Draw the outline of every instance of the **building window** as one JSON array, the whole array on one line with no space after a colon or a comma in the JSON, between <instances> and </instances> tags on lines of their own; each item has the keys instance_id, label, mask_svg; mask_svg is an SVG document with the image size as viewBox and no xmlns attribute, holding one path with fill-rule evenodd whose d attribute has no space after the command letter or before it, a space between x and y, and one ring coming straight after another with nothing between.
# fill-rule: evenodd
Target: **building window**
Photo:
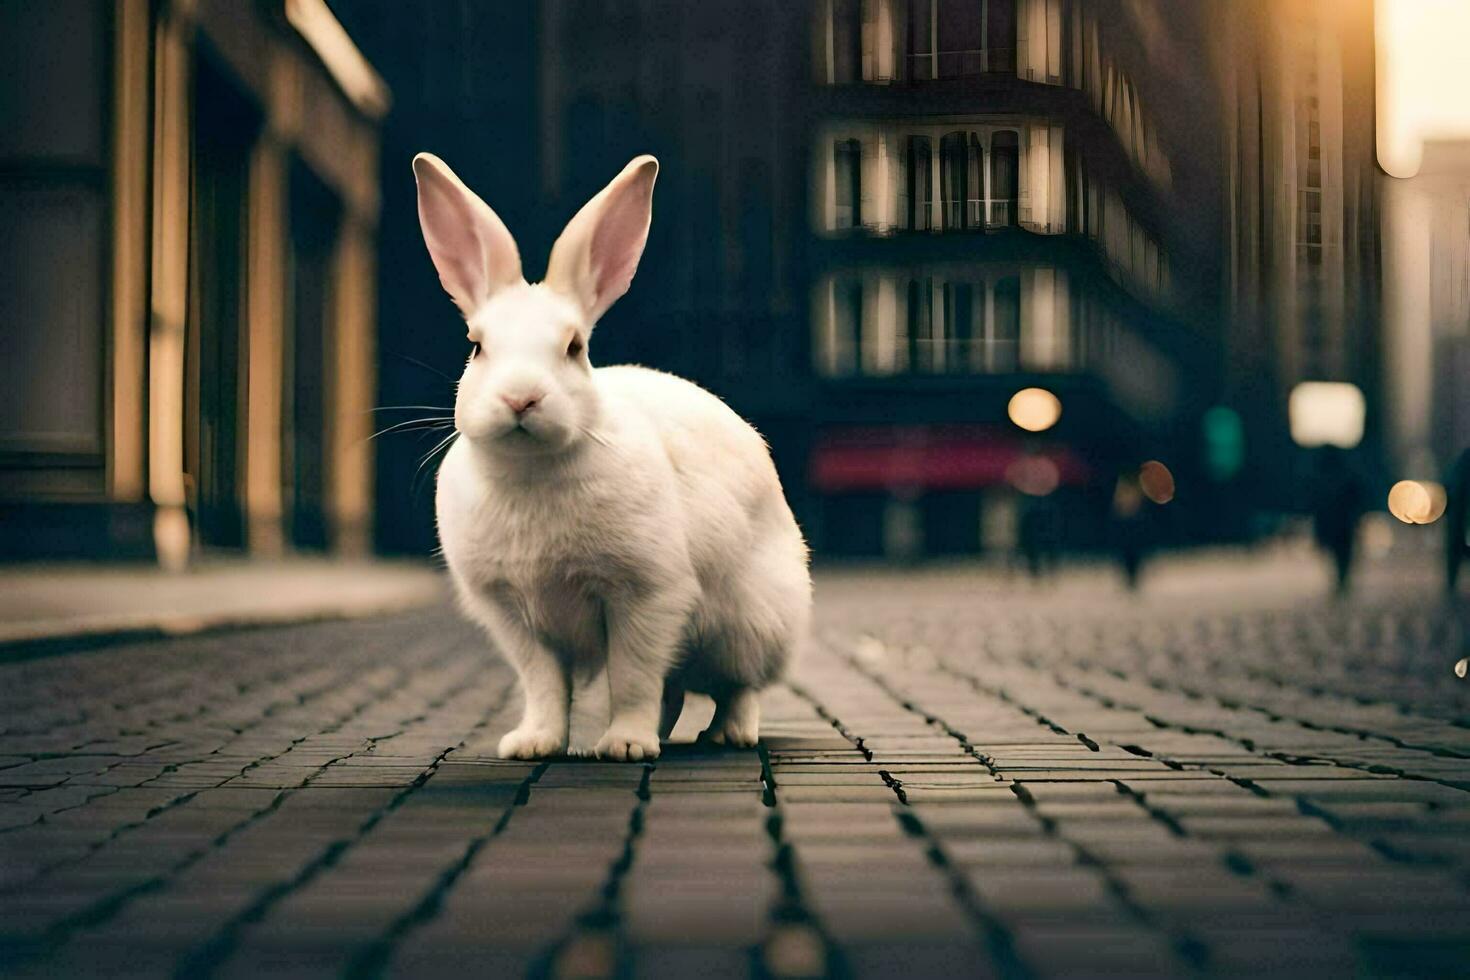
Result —
<instances>
[{"instance_id":1,"label":"building window","mask_svg":"<svg viewBox=\"0 0 1470 980\"><path fill-rule=\"evenodd\" d=\"M944 285L944 333L946 341L943 352L943 369L950 373L970 373L975 367L972 356L974 347L973 330L974 287L968 282L951 282Z\"/></svg>"},{"instance_id":2,"label":"building window","mask_svg":"<svg viewBox=\"0 0 1470 980\"><path fill-rule=\"evenodd\" d=\"M846 83L860 81L862 76L862 0L831 0L832 8L831 40L832 48L832 73L831 80L835 83Z\"/></svg>"},{"instance_id":3,"label":"building window","mask_svg":"<svg viewBox=\"0 0 1470 980\"><path fill-rule=\"evenodd\" d=\"M856 277L838 281L835 289L836 343L832 361L835 375L846 375L855 373L858 361L858 347L862 334L864 311L862 279Z\"/></svg>"},{"instance_id":4,"label":"building window","mask_svg":"<svg viewBox=\"0 0 1470 980\"><path fill-rule=\"evenodd\" d=\"M839 276L827 281L825 302L822 314L815 322L813 361L818 373L828 377L840 377L855 374L859 369L859 348L862 337L864 313L864 281L861 277Z\"/></svg>"},{"instance_id":5,"label":"building window","mask_svg":"<svg viewBox=\"0 0 1470 980\"><path fill-rule=\"evenodd\" d=\"M934 358L932 307L932 281L926 278L910 280L907 289L906 314L907 318L908 362L910 371L917 373L928 373L933 370Z\"/></svg>"},{"instance_id":6,"label":"building window","mask_svg":"<svg viewBox=\"0 0 1470 980\"><path fill-rule=\"evenodd\" d=\"M936 0L937 43L936 75L941 78L977 75L983 72L984 5L978 0Z\"/></svg>"},{"instance_id":7,"label":"building window","mask_svg":"<svg viewBox=\"0 0 1470 980\"><path fill-rule=\"evenodd\" d=\"M909 6L907 63L909 79L916 80L973 76L988 72L1014 73L1016 66L1016 22L1015 0L912 0Z\"/></svg>"},{"instance_id":8,"label":"building window","mask_svg":"<svg viewBox=\"0 0 1470 980\"><path fill-rule=\"evenodd\" d=\"M1019 277L1007 277L996 282L993 294L993 311L987 343L986 360L988 369L993 372L1011 372L1017 369L1021 320L1021 291Z\"/></svg>"},{"instance_id":9,"label":"building window","mask_svg":"<svg viewBox=\"0 0 1470 980\"><path fill-rule=\"evenodd\" d=\"M862 226L861 202L861 167L862 157L860 140L855 139L837 140L834 145L834 196L835 200L834 225L835 229L849 229Z\"/></svg>"},{"instance_id":10,"label":"building window","mask_svg":"<svg viewBox=\"0 0 1470 980\"><path fill-rule=\"evenodd\" d=\"M931 139L927 136L914 135L907 138L906 157L906 183L908 206L906 225L909 230L926 231L933 227L933 196L931 166Z\"/></svg>"},{"instance_id":11,"label":"building window","mask_svg":"<svg viewBox=\"0 0 1470 980\"><path fill-rule=\"evenodd\" d=\"M970 133L965 216L966 228L985 228L985 214L984 157L983 146L977 133Z\"/></svg>"},{"instance_id":12,"label":"building window","mask_svg":"<svg viewBox=\"0 0 1470 980\"><path fill-rule=\"evenodd\" d=\"M1323 199L1321 157L1321 132L1315 109L1309 106L1306 139L1306 152L1305 171L1300 193L1298 240L1300 251L1306 264L1315 270L1323 264L1323 249L1322 207Z\"/></svg>"},{"instance_id":13,"label":"building window","mask_svg":"<svg viewBox=\"0 0 1470 980\"><path fill-rule=\"evenodd\" d=\"M932 5L933 0L910 0L908 32L909 49L907 56L908 77L913 80L925 80L934 78L934 21Z\"/></svg>"},{"instance_id":14,"label":"building window","mask_svg":"<svg viewBox=\"0 0 1470 980\"><path fill-rule=\"evenodd\" d=\"M1080 345L1093 331L1076 295L1069 290L1065 274L1046 267L992 281L892 272L842 273L825 279L814 327L813 363L818 374L830 378L1007 374L1022 370L1067 371L1081 368Z\"/></svg>"},{"instance_id":15,"label":"building window","mask_svg":"<svg viewBox=\"0 0 1470 980\"><path fill-rule=\"evenodd\" d=\"M992 72L1014 73L1016 69L1016 19L1015 0L988 0L987 7L986 39L987 71Z\"/></svg>"},{"instance_id":16,"label":"building window","mask_svg":"<svg viewBox=\"0 0 1470 980\"><path fill-rule=\"evenodd\" d=\"M993 227L1014 227L1018 222L1019 170L1019 140L1016 131L1004 130L995 133L992 138L990 160L990 214L988 224Z\"/></svg>"},{"instance_id":17,"label":"building window","mask_svg":"<svg viewBox=\"0 0 1470 980\"><path fill-rule=\"evenodd\" d=\"M942 137L940 142L941 164L941 184L944 230L966 228L966 205L970 195L968 186L969 172L967 134L963 131L950 133Z\"/></svg>"}]
</instances>

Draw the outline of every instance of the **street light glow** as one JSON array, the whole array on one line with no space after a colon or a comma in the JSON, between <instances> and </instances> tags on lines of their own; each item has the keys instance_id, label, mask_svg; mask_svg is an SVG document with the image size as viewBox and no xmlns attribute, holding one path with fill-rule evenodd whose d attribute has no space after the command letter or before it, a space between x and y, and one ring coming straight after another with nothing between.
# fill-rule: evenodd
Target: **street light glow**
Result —
<instances>
[{"instance_id":1,"label":"street light glow","mask_svg":"<svg viewBox=\"0 0 1470 980\"><path fill-rule=\"evenodd\" d=\"M1042 497L1047 496L1056 490L1060 483L1060 471L1055 462L1044 456L1027 456L1016 460L1007 468L1006 477L1013 487L1027 496Z\"/></svg>"},{"instance_id":2,"label":"street light glow","mask_svg":"<svg viewBox=\"0 0 1470 980\"><path fill-rule=\"evenodd\" d=\"M1464 57L1465 41L1470 31L1470 6L1462 0L1378 0L1376 7L1377 61L1377 146L1379 163L1392 177L1414 177L1419 171L1425 139L1464 139L1470 135L1470 107L1463 95L1470 83L1470 62Z\"/></svg>"},{"instance_id":3,"label":"street light glow","mask_svg":"<svg viewBox=\"0 0 1470 980\"><path fill-rule=\"evenodd\" d=\"M1302 382L1293 388L1289 397L1288 412L1292 439L1300 446L1309 448L1330 445L1345 449L1355 448L1362 439L1366 410L1363 392L1355 385L1344 382Z\"/></svg>"},{"instance_id":4,"label":"street light glow","mask_svg":"<svg viewBox=\"0 0 1470 980\"><path fill-rule=\"evenodd\" d=\"M1155 504L1164 505L1173 500L1175 495L1175 481L1172 473L1166 465L1156 460L1150 460L1142 464L1139 471L1139 486L1146 497Z\"/></svg>"},{"instance_id":5,"label":"street light glow","mask_svg":"<svg viewBox=\"0 0 1470 980\"><path fill-rule=\"evenodd\" d=\"M1446 508L1447 498L1444 486L1432 481L1402 480L1397 483L1390 489L1387 502L1390 513L1404 523L1415 525L1432 524L1442 516Z\"/></svg>"},{"instance_id":6,"label":"street light glow","mask_svg":"<svg viewBox=\"0 0 1470 980\"><path fill-rule=\"evenodd\" d=\"M1052 428L1059 419L1062 411L1059 399L1047 389L1035 387L1018 390L1008 402L1008 416L1012 422L1020 428L1032 432L1040 432Z\"/></svg>"}]
</instances>

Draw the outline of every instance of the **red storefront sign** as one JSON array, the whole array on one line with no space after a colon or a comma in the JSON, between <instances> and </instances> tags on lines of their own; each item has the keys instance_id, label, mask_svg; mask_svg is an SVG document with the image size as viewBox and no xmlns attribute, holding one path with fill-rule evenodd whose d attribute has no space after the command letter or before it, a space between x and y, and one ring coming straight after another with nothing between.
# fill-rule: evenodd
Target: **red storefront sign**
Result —
<instances>
[{"instance_id":1,"label":"red storefront sign","mask_svg":"<svg viewBox=\"0 0 1470 980\"><path fill-rule=\"evenodd\" d=\"M1051 446L1030 452L1022 441L992 428L976 426L908 427L837 428L821 433L811 455L809 472L812 485L823 493L901 488L937 490L979 489L1008 483L1014 466L1028 456L1050 459L1063 485L1085 484L1090 468L1067 446Z\"/></svg>"}]
</instances>

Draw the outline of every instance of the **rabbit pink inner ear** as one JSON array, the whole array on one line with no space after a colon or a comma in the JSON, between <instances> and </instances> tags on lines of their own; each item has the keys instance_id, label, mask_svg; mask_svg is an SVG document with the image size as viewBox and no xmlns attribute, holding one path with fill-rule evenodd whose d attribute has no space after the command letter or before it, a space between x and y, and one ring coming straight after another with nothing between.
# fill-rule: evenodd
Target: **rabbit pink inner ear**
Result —
<instances>
[{"instance_id":1,"label":"rabbit pink inner ear","mask_svg":"<svg viewBox=\"0 0 1470 980\"><path fill-rule=\"evenodd\" d=\"M487 204L464 185L447 165L431 154L421 153L414 158L413 165L418 191L418 210L425 242L442 284L461 312L467 317L499 289L522 279L520 258L514 240L501 220Z\"/></svg>"},{"instance_id":2,"label":"rabbit pink inner ear","mask_svg":"<svg viewBox=\"0 0 1470 980\"><path fill-rule=\"evenodd\" d=\"M645 247L651 222L652 193L658 170L657 160L647 155L633 159L622 172L575 215L554 245L548 266L547 283L581 301L589 323L595 323L617 299L627 292Z\"/></svg>"}]
</instances>

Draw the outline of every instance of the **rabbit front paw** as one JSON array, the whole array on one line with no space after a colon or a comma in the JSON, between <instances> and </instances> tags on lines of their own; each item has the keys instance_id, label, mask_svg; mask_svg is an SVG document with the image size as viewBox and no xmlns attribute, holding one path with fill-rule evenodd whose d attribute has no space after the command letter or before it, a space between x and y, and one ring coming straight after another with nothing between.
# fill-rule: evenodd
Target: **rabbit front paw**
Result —
<instances>
[{"instance_id":1,"label":"rabbit front paw","mask_svg":"<svg viewBox=\"0 0 1470 980\"><path fill-rule=\"evenodd\" d=\"M594 746L594 755L600 759L637 762L657 759L660 753L660 742L656 729L650 727L646 730L614 723Z\"/></svg>"},{"instance_id":2,"label":"rabbit front paw","mask_svg":"<svg viewBox=\"0 0 1470 980\"><path fill-rule=\"evenodd\" d=\"M527 760L544 758L562 754L567 748L566 732L548 728L522 725L503 736L498 745L498 755L503 759Z\"/></svg>"}]
</instances>

